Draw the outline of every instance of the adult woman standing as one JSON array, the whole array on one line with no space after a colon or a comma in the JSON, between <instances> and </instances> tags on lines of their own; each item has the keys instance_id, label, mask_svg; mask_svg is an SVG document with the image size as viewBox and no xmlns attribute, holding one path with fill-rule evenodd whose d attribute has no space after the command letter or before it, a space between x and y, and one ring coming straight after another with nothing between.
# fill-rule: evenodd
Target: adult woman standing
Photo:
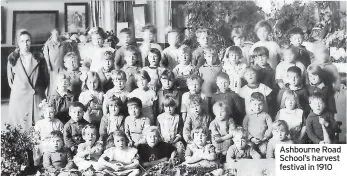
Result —
<instances>
[{"instance_id":1,"label":"adult woman standing","mask_svg":"<svg viewBox=\"0 0 347 176\"><path fill-rule=\"evenodd\" d=\"M11 89L10 99L9 104L9 116L7 117L10 124L14 125L21 124L24 130L28 129L35 124L36 121L40 119L39 110L38 106L45 97L45 91L48 85L49 81L49 76L46 63L42 53L34 52L30 51L31 41L31 36L29 32L25 31L20 31L17 36L17 46L16 50L9 55L8 58L7 72L9 85Z\"/></svg>"}]
</instances>

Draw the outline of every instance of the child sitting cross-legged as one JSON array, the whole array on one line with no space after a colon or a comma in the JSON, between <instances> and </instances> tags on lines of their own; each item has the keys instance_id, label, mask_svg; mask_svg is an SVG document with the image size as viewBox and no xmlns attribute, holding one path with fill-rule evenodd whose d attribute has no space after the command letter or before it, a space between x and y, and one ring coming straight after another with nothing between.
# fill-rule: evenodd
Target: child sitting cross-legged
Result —
<instances>
[{"instance_id":1,"label":"child sitting cross-legged","mask_svg":"<svg viewBox=\"0 0 347 176\"><path fill-rule=\"evenodd\" d=\"M272 128L272 132L273 136L269 141L267 147L266 159L267 158L275 158L275 152L276 144L293 144L293 141L289 139L289 129L287 124L286 121L282 120L276 120L273 124Z\"/></svg>"},{"instance_id":2,"label":"child sitting cross-legged","mask_svg":"<svg viewBox=\"0 0 347 176\"><path fill-rule=\"evenodd\" d=\"M128 147L127 141L128 143L128 141L123 131L114 131L113 134L113 138L114 146L106 150L105 151L100 158L98 162L99 166L100 166L99 170L104 170L102 171L110 172L117 175L121 175L136 176L140 175L140 170L138 169L139 165L139 158L138 151L136 148Z\"/></svg>"}]
</instances>

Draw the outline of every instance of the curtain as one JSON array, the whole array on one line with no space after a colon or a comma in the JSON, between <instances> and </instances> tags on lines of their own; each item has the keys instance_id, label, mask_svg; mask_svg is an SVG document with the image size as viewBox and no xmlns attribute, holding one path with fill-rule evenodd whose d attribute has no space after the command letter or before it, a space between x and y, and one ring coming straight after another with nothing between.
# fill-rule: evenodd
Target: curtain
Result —
<instances>
[{"instance_id":1,"label":"curtain","mask_svg":"<svg viewBox=\"0 0 347 176\"><path fill-rule=\"evenodd\" d=\"M90 3L91 14L92 20L92 27L101 27L106 31L116 30L115 29L115 1L107 1L95 0L91 0Z\"/></svg>"}]
</instances>

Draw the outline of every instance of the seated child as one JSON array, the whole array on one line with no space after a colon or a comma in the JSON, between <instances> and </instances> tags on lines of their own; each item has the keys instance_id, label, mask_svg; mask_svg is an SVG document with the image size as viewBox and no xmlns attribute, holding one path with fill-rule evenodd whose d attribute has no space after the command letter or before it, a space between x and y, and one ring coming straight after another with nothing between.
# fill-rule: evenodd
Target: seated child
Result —
<instances>
[{"instance_id":1,"label":"seated child","mask_svg":"<svg viewBox=\"0 0 347 176\"><path fill-rule=\"evenodd\" d=\"M149 118L142 115L142 103L140 99L135 97L129 99L127 103L129 116L126 117L124 124L124 128L125 134L127 137L129 141L129 146L136 146L139 144L144 142L143 139L143 131L148 125L149 127L151 123Z\"/></svg>"},{"instance_id":2,"label":"seated child","mask_svg":"<svg viewBox=\"0 0 347 176\"><path fill-rule=\"evenodd\" d=\"M74 168L74 165L72 156L69 150L64 148L63 134L59 131L52 131L50 134L50 140L49 144L50 146L50 150L46 151L43 156L43 166L46 172L50 175L70 175L65 173L69 170Z\"/></svg>"},{"instance_id":3,"label":"seated child","mask_svg":"<svg viewBox=\"0 0 347 176\"><path fill-rule=\"evenodd\" d=\"M273 89L276 87L275 78L275 70L271 68L267 61L268 61L269 57L269 52L267 48L265 47L256 47L253 52L254 62L255 63L254 67L258 72L258 74L259 82L262 83L272 89ZM280 72L280 70L277 71Z\"/></svg>"},{"instance_id":4,"label":"seated child","mask_svg":"<svg viewBox=\"0 0 347 176\"><path fill-rule=\"evenodd\" d=\"M111 96L112 97L109 97L106 106L105 104L108 113L103 116L101 120L99 132L100 134L100 139L103 143L106 148L110 145L109 142L111 135L114 131L123 131L124 133L124 123L125 119L124 115L120 111L123 106L121 99L115 96Z\"/></svg>"},{"instance_id":5,"label":"seated child","mask_svg":"<svg viewBox=\"0 0 347 176\"><path fill-rule=\"evenodd\" d=\"M185 123L186 119L186 118L189 114L189 107L190 101L189 97L196 95L197 96L201 98L201 105L207 115L209 115L209 108L208 110L209 101L208 97L203 93L202 94L201 89L203 81L201 77L197 75L192 75L188 77L187 82L189 92L185 92L182 96L181 108L182 118Z\"/></svg>"},{"instance_id":6,"label":"seated child","mask_svg":"<svg viewBox=\"0 0 347 176\"><path fill-rule=\"evenodd\" d=\"M300 67L301 75L304 75L306 68L302 63L297 60L298 52L297 48L296 48L292 46L291 47L282 49L282 53L284 60L277 65L276 70L277 70L276 73L275 78L277 83L280 88L284 88L285 86L289 81L287 75L288 70L290 67L297 66L299 69Z\"/></svg>"},{"instance_id":7,"label":"seated child","mask_svg":"<svg viewBox=\"0 0 347 176\"><path fill-rule=\"evenodd\" d=\"M167 69L172 70L176 67L179 63L177 56L177 50L179 46L183 40L184 36L183 31L182 29L174 28L172 29L170 29L167 34L167 39L168 43L170 46L164 49L162 53L162 59L166 61L165 62L169 63Z\"/></svg>"},{"instance_id":8,"label":"seated child","mask_svg":"<svg viewBox=\"0 0 347 176\"><path fill-rule=\"evenodd\" d=\"M123 131L115 131L113 134L113 138L114 146L106 150L105 151L100 158L98 163L100 166L99 170L109 171L114 174L119 175L137 176L140 175L140 170L138 169L139 165L139 160L138 151L136 148L128 147L127 141L128 141Z\"/></svg>"},{"instance_id":9,"label":"seated child","mask_svg":"<svg viewBox=\"0 0 347 176\"><path fill-rule=\"evenodd\" d=\"M273 136L269 141L267 147L267 149L266 158L270 159L271 158L275 158L275 152L276 144L293 144L293 141L288 138L289 132L289 128L285 120L276 120L273 124L272 128L272 132Z\"/></svg>"},{"instance_id":10,"label":"seated child","mask_svg":"<svg viewBox=\"0 0 347 176\"><path fill-rule=\"evenodd\" d=\"M123 67L126 63L125 58L124 60L125 51L126 53L126 48L130 45L135 44L131 41L133 41L132 33L130 29L128 28L123 28L120 32L118 36L117 36L119 39L119 43L116 45L121 46L117 51L116 49L115 55L115 59L114 57L115 63L115 65L117 69L119 69ZM136 66L138 66L138 67L142 67L141 66L140 64Z\"/></svg>"},{"instance_id":11,"label":"seated child","mask_svg":"<svg viewBox=\"0 0 347 176\"><path fill-rule=\"evenodd\" d=\"M140 71L141 67L138 66L138 65L140 61L140 53L136 47L131 45L130 45L126 47L124 53L124 58L126 62L122 68L122 72L123 70L126 74L126 82L125 87L128 92L129 92L133 91L136 87L136 85L135 76L138 71Z\"/></svg>"},{"instance_id":12,"label":"seated child","mask_svg":"<svg viewBox=\"0 0 347 176\"><path fill-rule=\"evenodd\" d=\"M88 124L88 123L84 118L83 120L84 110L84 106L82 103L78 102L74 102L70 105L69 110L69 115L71 118L64 126L64 131L63 129L64 137L65 147L69 148L72 152L73 155L76 154L77 150L79 144L83 142L82 135L82 130L84 126Z\"/></svg>"},{"instance_id":13,"label":"seated child","mask_svg":"<svg viewBox=\"0 0 347 176\"><path fill-rule=\"evenodd\" d=\"M157 93L158 95L158 114L162 113L164 112L164 108L163 101L166 94L171 94L175 99L178 103L175 111L176 111L177 115L180 111L180 105L182 96L182 92L178 90L175 84L175 77L172 71L168 70L165 70L160 76L160 83L161 87L158 91Z\"/></svg>"},{"instance_id":14,"label":"seated child","mask_svg":"<svg viewBox=\"0 0 347 176\"><path fill-rule=\"evenodd\" d=\"M211 135L212 143L215 147L215 152L223 157L223 162L224 160L228 149L232 144L233 131L235 130L236 126L236 125L232 116L231 117L231 112L229 104L228 105L226 101L217 101L213 106L213 112L215 116L215 119L210 123L209 128L211 132Z\"/></svg>"},{"instance_id":15,"label":"seated child","mask_svg":"<svg viewBox=\"0 0 347 176\"><path fill-rule=\"evenodd\" d=\"M239 93L240 90L243 85L242 84L243 77L245 70L247 66L246 64L241 62L242 56L242 51L239 47L235 46L231 46L226 49L225 54L223 60L224 65L223 66L222 71L228 74L229 76L230 85L229 85L231 90L237 93Z\"/></svg>"},{"instance_id":16,"label":"seated child","mask_svg":"<svg viewBox=\"0 0 347 176\"><path fill-rule=\"evenodd\" d=\"M190 95L189 98L189 102L188 107L190 111L185 121L184 122L183 133L183 137L187 144L194 142L193 141L193 139L191 135L192 130L199 126L200 126L207 128L207 130L212 120L211 116L208 115L203 108L202 103L202 98L198 95Z\"/></svg>"},{"instance_id":17,"label":"seated child","mask_svg":"<svg viewBox=\"0 0 347 176\"><path fill-rule=\"evenodd\" d=\"M81 92L81 87L82 83L80 79L80 77L82 73L79 69L79 58L76 53L72 52L68 52L64 57L64 64L65 70L63 70L60 72L66 75L70 78L70 82L69 89L73 95L78 96ZM53 80L52 78L51 80Z\"/></svg>"},{"instance_id":18,"label":"seated child","mask_svg":"<svg viewBox=\"0 0 347 176\"><path fill-rule=\"evenodd\" d=\"M143 167L146 168L150 168L160 163L168 161L172 161L176 156L177 152L176 153L176 148L171 144L162 141L160 135L161 137L158 127L154 126L150 126L145 129L144 134L145 140L146 138L146 143L138 145L137 149L140 157L140 163L141 161Z\"/></svg>"},{"instance_id":19,"label":"seated child","mask_svg":"<svg viewBox=\"0 0 347 176\"><path fill-rule=\"evenodd\" d=\"M244 102L241 101L241 97L238 96L234 91L230 90L229 85L230 83L228 74L222 72L217 75L216 83L218 88L218 91L213 95L212 96L211 101L211 105L214 105L216 102L221 100L226 101L227 104L229 104L232 113L231 116L235 118L235 123L238 125L242 125L243 118L245 115Z\"/></svg>"},{"instance_id":20,"label":"seated child","mask_svg":"<svg viewBox=\"0 0 347 176\"><path fill-rule=\"evenodd\" d=\"M252 113L245 116L244 120L243 121L243 128L247 131L249 132L249 137L248 135L250 141L257 151L259 151L261 155L265 157L268 140L271 138L272 126L272 120L268 113L267 114L264 110L265 99L264 95L258 92L255 92L251 94L250 101L250 108Z\"/></svg>"},{"instance_id":21,"label":"seated child","mask_svg":"<svg viewBox=\"0 0 347 176\"><path fill-rule=\"evenodd\" d=\"M149 87L156 92L159 86L159 77L166 68L164 67L167 67L167 63L165 63L165 60L162 60L160 51L158 49L154 48L152 48L148 53L148 55L146 59L147 66L141 69L147 71L151 79L150 83L149 81Z\"/></svg>"},{"instance_id":22,"label":"seated child","mask_svg":"<svg viewBox=\"0 0 347 176\"><path fill-rule=\"evenodd\" d=\"M160 52L162 51L162 47L159 44L155 43L154 43L156 38L157 32L156 28L153 25L149 24L145 26L144 26L142 30L143 34L143 41L141 45L140 44L139 49L141 53L141 59L142 57L141 63L142 63L141 67L145 67L146 65L145 59L146 59L150 50L150 49L154 48L160 51Z\"/></svg>"},{"instance_id":23,"label":"seated child","mask_svg":"<svg viewBox=\"0 0 347 176\"><path fill-rule=\"evenodd\" d=\"M337 125L332 112L327 111L325 103L321 94L317 92L309 96L309 104L312 110L310 114L308 116L306 120L306 124L308 136L313 142L315 144L327 144L336 143L335 138L335 133L337 129Z\"/></svg>"},{"instance_id":24,"label":"seated child","mask_svg":"<svg viewBox=\"0 0 347 176\"><path fill-rule=\"evenodd\" d=\"M105 93L109 90L113 88L112 75L112 70L114 70L114 53L110 51L105 51L102 56L101 58L102 66L97 72L99 76L100 80L100 82L101 90Z\"/></svg>"},{"instance_id":25,"label":"seated child","mask_svg":"<svg viewBox=\"0 0 347 176\"><path fill-rule=\"evenodd\" d=\"M180 91L184 92L187 91L187 77L189 77L191 75L199 73L197 67L191 64L191 49L186 45L181 45L177 50L177 56L179 63L173 70L173 72L177 80L178 87Z\"/></svg>"},{"instance_id":26,"label":"seated child","mask_svg":"<svg viewBox=\"0 0 347 176\"><path fill-rule=\"evenodd\" d=\"M177 108L178 104L178 103L174 96L170 94L166 94L163 98L163 107L165 112L161 114L157 117L157 125L163 138L164 143L165 142L170 143L176 147L178 152L178 156L182 161L184 158L184 152L185 148L182 142L182 135L181 133L183 124L182 120L175 110Z\"/></svg>"},{"instance_id":27,"label":"seated child","mask_svg":"<svg viewBox=\"0 0 347 176\"><path fill-rule=\"evenodd\" d=\"M251 67L247 67L244 74L244 77L248 84L241 88L239 95L245 100L245 106L246 114L250 114L254 113L251 110L250 105L251 95L256 92L258 92L264 96L265 97L263 107L264 105L264 112L268 112L268 102L271 102L271 95L272 89L265 85L261 83L259 83L257 73L255 69Z\"/></svg>"},{"instance_id":28,"label":"seated child","mask_svg":"<svg viewBox=\"0 0 347 176\"><path fill-rule=\"evenodd\" d=\"M151 79L147 71L143 70L140 70L136 75L136 80L138 88L134 90L130 93L128 94L128 98L136 97L140 99L142 103L142 115L150 119L152 125L153 123L154 125L157 109L156 111L157 103L157 96L155 91L150 89L148 84L151 80Z\"/></svg>"},{"instance_id":29,"label":"seated child","mask_svg":"<svg viewBox=\"0 0 347 176\"><path fill-rule=\"evenodd\" d=\"M304 117L298 97L296 93L290 90L288 90L284 92L281 103L281 108L278 112L275 119L278 120L283 120L287 123L289 130L289 139L293 140L296 143L306 143L304 137L304 136L306 132L306 118Z\"/></svg>"},{"instance_id":30,"label":"seated child","mask_svg":"<svg viewBox=\"0 0 347 176\"><path fill-rule=\"evenodd\" d=\"M39 105L42 109L42 115L43 119L39 120L35 125L34 130L35 128L35 135L37 135L37 139L39 139L38 143L34 148L34 164L38 166L42 164L42 161L41 161L43 154L46 150L49 142L50 133L57 130L58 131L62 132L63 130L64 125L63 124L60 120L55 118L55 106L54 102L50 101L47 101L45 98Z\"/></svg>"},{"instance_id":31,"label":"seated child","mask_svg":"<svg viewBox=\"0 0 347 176\"><path fill-rule=\"evenodd\" d=\"M74 95L68 90L70 85L70 77L62 73L59 73L56 77L56 86L57 84L56 91L55 91L47 98L48 102L53 102L55 106L56 118L60 120L64 125L70 118L68 113L70 104L75 101L76 101L78 97Z\"/></svg>"},{"instance_id":32,"label":"seated child","mask_svg":"<svg viewBox=\"0 0 347 176\"><path fill-rule=\"evenodd\" d=\"M96 170L100 169L99 168L98 161L102 153L103 149L102 143L101 143L97 141L97 137L98 133L97 134L97 129L94 125L88 124L82 130L82 136L85 142L78 145L77 153L74 158L74 162L80 171L84 171L91 167L92 167Z\"/></svg>"},{"instance_id":33,"label":"seated child","mask_svg":"<svg viewBox=\"0 0 347 176\"><path fill-rule=\"evenodd\" d=\"M241 127L237 127L234 132L233 134L233 138L234 144L231 146L229 148L227 152L226 162L226 166L229 166L233 164L236 160L243 159L260 159L261 157L261 155L255 150L254 150L248 142L248 132Z\"/></svg>"},{"instance_id":34,"label":"seated child","mask_svg":"<svg viewBox=\"0 0 347 176\"><path fill-rule=\"evenodd\" d=\"M204 54L205 64L200 67L199 70L200 75L204 81L202 85L202 91L207 97L211 97L217 90L216 79L217 75L222 71L222 66L216 63L218 59L217 52L214 48L210 47L206 47L203 51Z\"/></svg>"},{"instance_id":35,"label":"seated child","mask_svg":"<svg viewBox=\"0 0 347 176\"><path fill-rule=\"evenodd\" d=\"M305 67L306 69L311 63L312 53L308 52L306 48L302 44L304 40L304 34L303 30L299 27L293 27L288 31L289 35L290 42L291 46L292 46L296 47L299 51L298 50L297 60L302 63Z\"/></svg>"},{"instance_id":36,"label":"seated child","mask_svg":"<svg viewBox=\"0 0 347 176\"><path fill-rule=\"evenodd\" d=\"M97 126L99 126L103 114L102 112L102 108L103 96L104 94L101 89L100 80L99 75L95 72L88 72L85 79L83 81L83 91L80 95L79 100L87 109L86 113L85 113L83 118L89 122Z\"/></svg>"}]
</instances>

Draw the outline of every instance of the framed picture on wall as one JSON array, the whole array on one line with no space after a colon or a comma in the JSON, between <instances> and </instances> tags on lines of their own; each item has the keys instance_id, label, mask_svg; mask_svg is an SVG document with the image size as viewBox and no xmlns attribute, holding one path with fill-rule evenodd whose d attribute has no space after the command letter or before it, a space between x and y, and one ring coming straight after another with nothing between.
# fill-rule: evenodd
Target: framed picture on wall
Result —
<instances>
[{"instance_id":1,"label":"framed picture on wall","mask_svg":"<svg viewBox=\"0 0 347 176\"><path fill-rule=\"evenodd\" d=\"M58 25L58 11L13 11L13 19L12 44L15 44L15 38L19 29L26 29L32 36L32 44L44 44L50 36L52 29L60 27Z\"/></svg>"},{"instance_id":2,"label":"framed picture on wall","mask_svg":"<svg viewBox=\"0 0 347 176\"><path fill-rule=\"evenodd\" d=\"M143 35L142 28L146 25L146 21L145 17L146 11L145 5L133 5L133 11L134 31L135 37L137 41L142 41L143 39Z\"/></svg>"},{"instance_id":3,"label":"framed picture on wall","mask_svg":"<svg viewBox=\"0 0 347 176\"><path fill-rule=\"evenodd\" d=\"M85 32L88 27L88 20L89 22L88 15L88 3L65 3L65 31L71 33L81 33Z\"/></svg>"}]
</instances>

